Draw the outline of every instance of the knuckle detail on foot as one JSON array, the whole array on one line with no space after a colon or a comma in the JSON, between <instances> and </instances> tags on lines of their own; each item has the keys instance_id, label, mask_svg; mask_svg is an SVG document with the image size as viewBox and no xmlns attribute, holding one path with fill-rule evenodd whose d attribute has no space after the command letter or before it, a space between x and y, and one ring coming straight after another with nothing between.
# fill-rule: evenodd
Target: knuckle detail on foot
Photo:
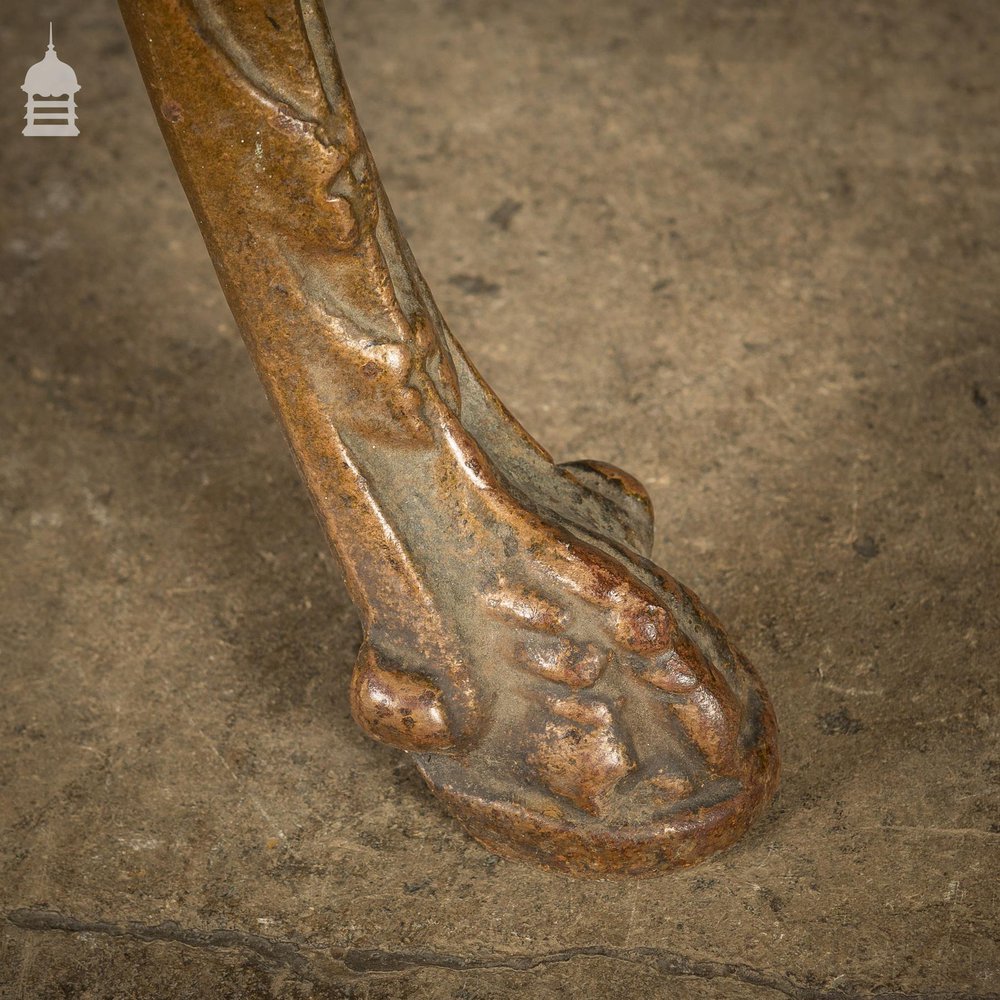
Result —
<instances>
[{"instance_id":1,"label":"knuckle detail on foot","mask_svg":"<svg viewBox=\"0 0 1000 1000\"><path fill-rule=\"evenodd\" d=\"M360 651L351 686L351 709L356 722L375 739L407 751L442 751L454 748L457 744L447 712L443 692L432 681L417 674L388 665L380 654L367 644Z\"/></svg>"}]
</instances>

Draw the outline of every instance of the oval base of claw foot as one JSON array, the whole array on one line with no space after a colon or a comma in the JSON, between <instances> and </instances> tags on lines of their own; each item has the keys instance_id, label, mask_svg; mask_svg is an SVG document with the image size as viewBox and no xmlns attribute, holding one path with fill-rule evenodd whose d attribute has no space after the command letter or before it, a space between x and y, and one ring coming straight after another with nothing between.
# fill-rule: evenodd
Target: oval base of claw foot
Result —
<instances>
[{"instance_id":1,"label":"oval base of claw foot","mask_svg":"<svg viewBox=\"0 0 1000 1000\"><path fill-rule=\"evenodd\" d=\"M767 807L778 787L780 766L773 748L773 723L752 750L755 779L745 786L731 779L719 779L718 787L702 789L700 795L665 808L661 815L641 823L610 825L585 817L537 811L511 800L493 799L445 783L418 764L418 769L436 796L471 835L492 852L509 860L525 862L573 877L604 879L656 877L674 869L690 866L736 843Z\"/></svg>"}]
</instances>

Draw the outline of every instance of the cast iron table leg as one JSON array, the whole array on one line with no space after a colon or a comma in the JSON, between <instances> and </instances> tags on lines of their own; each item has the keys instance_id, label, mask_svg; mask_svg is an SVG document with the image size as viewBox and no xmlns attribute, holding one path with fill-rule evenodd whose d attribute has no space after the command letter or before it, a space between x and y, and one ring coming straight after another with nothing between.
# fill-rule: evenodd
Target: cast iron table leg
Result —
<instances>
[{"instance_id":1,"label":"cast iron table leg","mask_svg":"<svg viewBox=\"0 0 1000 1000\"><path fill-rule=\"evenodd\" d=\"M253 361L275 408L363 620L364 637L350 685L354 719L372 736L411 753L427 783L472 835L498 853L580 876L650 875L699 860L739 838L768 802L777 787L776 721L767 695L755 672L697 597L648 560L653 518L646 492L632 476L597 461L557 465L508 413L451 336L398 229L354 111L319 0L121 0L123 13L154 110Z\"/></svg>"}]
</instances>

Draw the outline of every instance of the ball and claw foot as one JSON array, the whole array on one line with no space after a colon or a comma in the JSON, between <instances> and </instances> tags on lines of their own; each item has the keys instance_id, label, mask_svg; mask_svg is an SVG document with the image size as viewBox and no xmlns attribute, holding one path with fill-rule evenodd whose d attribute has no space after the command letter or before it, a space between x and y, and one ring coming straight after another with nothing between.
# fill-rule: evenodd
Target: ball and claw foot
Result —
<instances>
[{"instance_id":1,"label":"ball and claw foot","mask_svg":"<svg viewBox=\"0 0 1000 1000\"><path fill-rule=\"evenodd\" d=\"M451 561L454 589L465 593L455 617L477 640L459 681L389 631L367 638L356 661L351 691L353 717L371 736L412 753L425 781L473 836L495 853L575 876L594 877L648 876L696 862L736 841L772 799L779 775L774 712L757 675L696 596L625 544L624 538L652 538L652 512L645 491L631 476L603 463L583 462L555 468L619 509L620 538L592 536L586 542L567 528L492 498L486 509L510 533L489 559L489 570L471 574L466 561ZM476 524L480 532L496 531L496 520Z\"/></svg>"}]
</instances>

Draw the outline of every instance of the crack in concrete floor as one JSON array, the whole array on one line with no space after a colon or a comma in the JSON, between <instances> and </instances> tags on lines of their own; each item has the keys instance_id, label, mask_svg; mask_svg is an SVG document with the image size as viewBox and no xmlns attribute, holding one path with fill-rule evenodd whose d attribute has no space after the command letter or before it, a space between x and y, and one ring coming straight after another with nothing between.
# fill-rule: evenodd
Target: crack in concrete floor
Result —
<instances>
[{"instance_id":1,"label":"crack in concrete floor","mask_svg":"<svg viewBox=\"0 0 1000 1000\"><path fill-rule=\"evenodd\" d=\"M202 930L185 928L172 921L151 925L131 921L119 924L103 920L83 920L51 910L23 908L6 914L11 924L23 930L91 934L175 943L194 948L219 949L241 949L270 964L286 967L306 981L328 984L342 979L316 967L315 956L341 963L349 974L360 976L398 973L417 968L434 968L454 971L495 970L529 971L544 966L588 957L653 966L662 977L693 977L707 979L731 979L746 985L764 987L795 1000L862 1000L877 997L881 1000L995 1000L998 994L939 992L902 993L874 986L811 986L795 983L790 976L759 970L745 964L707 959L697 959L647 947L618 948L603 946L581 946L538 954L525 954L464 956L428 950L360 949L330 945L321 948L229 929Z\"/></svg>"}]
</instances>

